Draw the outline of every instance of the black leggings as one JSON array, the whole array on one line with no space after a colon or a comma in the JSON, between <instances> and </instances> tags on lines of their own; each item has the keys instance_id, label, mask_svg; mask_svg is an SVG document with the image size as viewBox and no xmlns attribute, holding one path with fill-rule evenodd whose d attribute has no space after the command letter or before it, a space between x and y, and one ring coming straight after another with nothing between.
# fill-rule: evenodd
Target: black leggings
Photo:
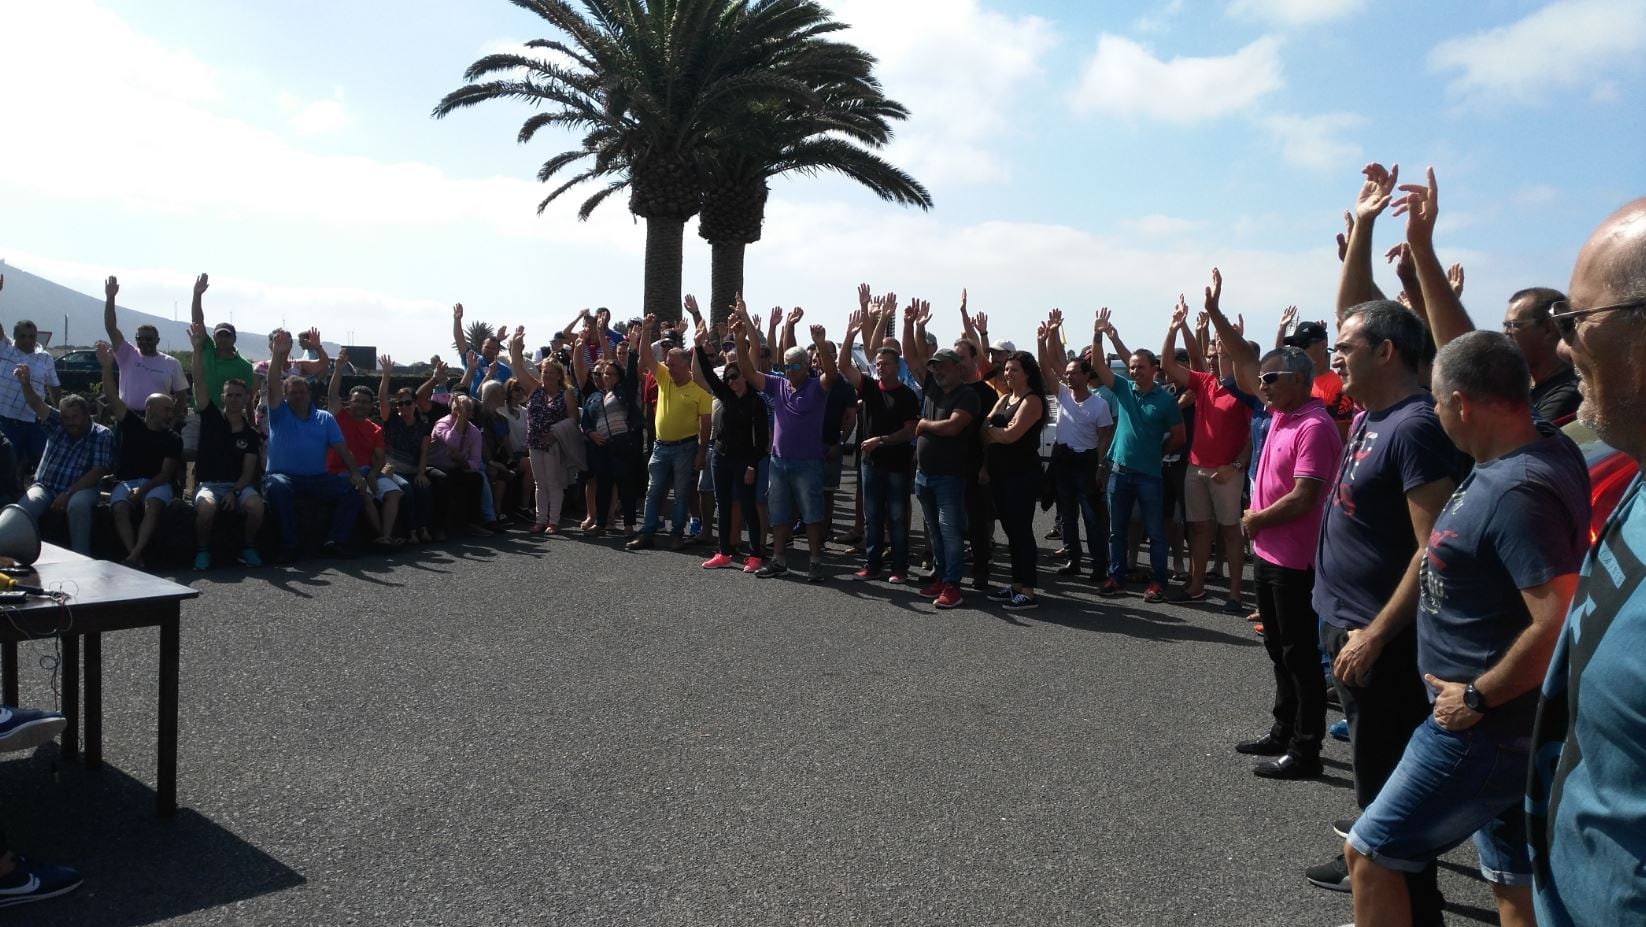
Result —
<instances>
[{"instance_id":1,"label":"black leggings","mask_svg":"<svg viewBox=\"0 0 1646 927\"><path fill-rule=\"evenodd\" d=\"M1010 554L1012 582L1030 588L1038 587L1037 561L1039 552L1033 529L1033 521L1040 480L1039 466L1029 469L1020 469L1004 473L991 473L989 487L995 512L1004 530Z\"/></svg>"},{"instance_id":2,"label":"black leggings","mask_svg":"<svg viewBox=\"0 0 1646 927\"><path fill-rule=\"evenodd\" d=\"M740 505L742 521L755 557L764 558L755 483L745 478L750 470L758 471L758 459L728 457L717 454L712 455L713 465L711 474L717 506L719 552L729 556L734 553L732 531L733 503Z\"/></svg>"}]
</instances>

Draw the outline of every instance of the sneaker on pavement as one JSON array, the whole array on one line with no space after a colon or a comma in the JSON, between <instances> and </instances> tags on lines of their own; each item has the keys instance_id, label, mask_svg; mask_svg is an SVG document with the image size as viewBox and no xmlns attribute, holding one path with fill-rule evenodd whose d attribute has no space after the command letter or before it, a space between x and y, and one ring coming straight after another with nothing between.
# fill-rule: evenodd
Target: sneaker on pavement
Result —
<instances>
[{"instance_id":1,"label":"sneaker on pavement","mask_svg":"<svg viewBox=\"0 0 1646 927\"><path fill-rule=\"evenodd\" d=\"M755 574L757 578L771 578L783 576L789 571L785 563L781 561L774 560L764 564L758 568Z\"/></svg>"},{"instance_id":2,"label":"sneaker on pavement","mask_svg":"<svg viewBox=\"0 0 1646 927\"><path fill-rule=\"evenodd\" d=\"M696 517L691 517L685 532L686 536L692 539L696 539L702 532L702 523L700 518Z\"/></svg>"},{"instance_id":3,"label":"sneaker on pavement","mask_svg":"<svg viewBox=\"0 0 1646 927\"><path fill-rule=\"evenodd\" d=\"M1332 724L1329 728L1329 733L1334 739L1345 742L1349 741L1348 723L1346 719L1339 719Z\"/></svg>"},{"instance_id":4,"label":"sneaker on pavement","mask_svg":"<svg viewBox=\"0 0 1646 927\"><path fill-rule=\"evenodd\" d=\"M908 581L904 573L895 571L888 575L887 581L889 584L900 585Z\"/></svg>"},{"instance_id":5,"label":"sneaker on pavement","mask_svg":"<svg viewBox=\"0 0 1646 927\"><path fill-rule=\"evenodd\" d=\"M1305 872L1307 880L1312 884L1326 890L1347 893L1351 891L1349 875L1345 858L1340 854L1332 860L1309 868Z\"/></svg>"},{"instance_id":6,"label":"sneaker on pavement","mask_svg":"<svg viewBox=\"0 0 1646 927\"><path fill-rule=\"evenodd\" d=\"M67 719L59 713L33 709L15 708L0 706L0 752L12 752L29 750L53 740L67 725Z\"/></svg>"},{"instance_id":7,"label":"sneaker on pavement","mask_svg":"<svg viewBox=\"0 0 1646 927\"><path fill-rule=\"evenodd\" d=\"M849 574L849 578L856 581L872 581L878 579L880 575L880 570L866 567Z\"/></svg>"},{"instance_id":8,"label":"sneaker on pavement","mask_svg":"<svg viewBox=\"0 0 1646 927\"><path fill-rule=\"evenodd\" d=\"M1105 578L1097 591L1100 596L1111 597L1122 595L1125 590L1124 586L1118 581L1112 577Z\"/></svg>"},{"instance_id":9,"label":"sneaker on pavement","mask_svg":"<svg viewBox=\"0 0 1646 927\"><path fill-rule=\"evenodd\" d=\"M829 574L825 572L821 564L809 564L805 578L806 582L815 584L824 582L829 578Z\"/></svg>"},{"instance_id":10,"label":"sneaker on pavement","mask_svg":"<svg viewBox=\"0 0 1646 927\"><path fill-rule=\"evenodd\" d=\"M701 564L702 568L708 570L720 569L734 567L737 565L733 557L724 553L717 553Z\"/></svg>"},{"instance_id":11,"label":"sneaker on pavement","mask_svg":"<svg viewBox=\"0 0 1646 927\"><path fill-rule=\"evenodd\" d=\"M340 543L336 541L328 541L321 545L320 551L323 555L339 559L353 559L355 555Z\"/></svg>"},{"instance_id":12,"label":"sneaker on pavement","mask_svg":"<svg viewBox=\"0 0 1646 927\"><path fill-rule=\"evenodd\" d=\"M193 569L196 571L204 571L210 569L212 561L211 552L205 549L197 551L193 561Z\"/></svg>"},{"instance_id":13,"label":"sneaker on pavement","mask_svg":"<svg viewBox=\"0 0 1646 927\"><path fill-rule=\"evenodd\" d=\"M1011 599L1015 593L1013 589L1009 586L1001 586L991 589L987 594L987 599L995 601L1007 601Z\"/></svg>"},{"instance_id":14,"label":"sneaker on pavement","mask_svg":"<svg viewBox=\"0 0 1646 927\"><path fill-rule=\"evenodd\" d=\"M672 551L679 551L684 549L687 545L687 541L682 535L674 534L671 538L668 549Z\"/></svg>"},{"instance_id":15,"label":"sneaker on pavement","mask_svg":"<svg viewBox=\"0 0 1646 927\"><path fill-rule=\"evenodd\" d=\"M628 541L625 545L626 549L632 551L638 551L652 548L655 543L653 534L643 533Z\"/></svg>"},{"instance_id":16,"label":"sneaker on pavement","mask_svg":"<svg viewBox=\"0 0 1646 927\"><path fill-rule=\"evenodd\" d=\"M256 549L248 546L241 551L237 558L239 563L247 567L255 568L264 565L261 557Z\"/></svg>"},{"instance_id":17,"label":"sneaker on pavement","mask_svg":"<svg viewBox=\"0 0 1646 927\"><path fill-rule=\"evenodd\" d=\"M941 596L947 584L939 580L935 580L925 586L920 590L919 595L923 598L935 599Z\"/></svg>"},{"instance_id":18,"label":"sneaker on pavement","mask_svg":"<svg viewBox=\"0 0 1646 927\"><path fill-rule=\"evenodd\" d=\"M1222 613L1234 616L1242 616L1247 614L1247 610L1243 603L1238 599L1231 598L1226 600L1222 608Z\"/></svg>"},{"instance_id":19,"label":"sneaker on pavement","mask_svg":"<svg viewBox=\"0 0 1646 927\"><path fill-rule=\"evenodd\" d=\"M46 900L64 895L79 887L83 881L81 875L71 868L36 862L17 855L13 871L0 879L0 908Z\"/></svg>"},{"instance_id":20,"label":"sneaker on pavement","mask_svg":"<svg viewBox=\"0 0 1646 927\"><path fill-rule=\"evenodd\" d=\"M1163 602L1165 598L1165 591L1163 585L1157 582L1152 582L1146 587L1143 597L1143 601L1150 603L1156 603Z\"/></svg>"},{"instance_id":21,"label":"sneaker on pavement","mask_svg":"<svg viewBox=\"0 0 1646 927\"><path fill-rule=\"evenodd\" d=\"M959 606L963 600L959 584L948 583L943 585L940 593L935 599L933 603L938 609L949 609Z\"/></svg>"},{"instance_id":22,"label":"sneaker on pavement","mask_svg":"<svg viewBox=\"0 0 1646 927\"><path fill-rule=\"evenodd\" d=\"M1352 829L1359 816L1352 816L1335 820L1332 824L1332 830L1340 838L1347 840Z\"/></svg>"},{"instance_id":23,"label":"sneaker on pavement","mask_svg":"<svg viewBox=\"0 0 1646 927\"><path fill-rule=\"evenodd\" d=\"M1019 592L1013 594L1003 607L1016 610L1029 609L1038 607L1039 601L1037 596L1029 596Z\"/></svg>"},{"instance_id":24,"label":"sneaker on pavement","mask_svg":"<svg viewBox=\"0 0 1646 927\"><path fill-rule=\"evenodd\" d=\"M758 572L762 566L762 558L750 555L746 557L743 566L743 572L753 574Z\"/></svg>"}]
</instances>

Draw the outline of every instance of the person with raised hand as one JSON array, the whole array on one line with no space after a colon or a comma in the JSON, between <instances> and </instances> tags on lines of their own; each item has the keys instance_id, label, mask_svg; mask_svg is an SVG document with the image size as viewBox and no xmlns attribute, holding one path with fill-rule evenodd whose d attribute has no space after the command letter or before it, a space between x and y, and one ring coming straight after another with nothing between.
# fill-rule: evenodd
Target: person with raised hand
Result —
<instances>
[{"instance_id":1,"label":"person with raised hand","mask_svg":"<svg viewBox=\"0 0 1646 927\"><path fill-rule=\"evenodd\" d=\"M534 371L524 360L525 333L521 326L509 341L509 355L520 389L526 393L526 444L535 487L535 518L531 533L551 536L558 535L561 510L574 459L583 459L582 447L568 447L569 439L560 425L577 413L577 399L559 358L545 357Z\"/></svg>"},{"instance_id":2,"label":"person with raised hand","mask_svg":"<svg viewBox=\"0 0 1646 927\"><path fill-rule=\"evenodd\" d=\"M876 377L868 378L850 361L839 368L844 379L856 390L862 405L862 426L859 456L859 491L863 502L865 566L851 575L859 581L876 580L887 566L886 537L890 535L889 583L905 583L909 567L909 507L913 476L915 428L920 417L919 399L899 378L901 358L897 349L882 345L871 355ZM851 359L853 345L861 333L881 333L888 318L883 306L856 313L849 319L844 341L846 356ZM873 340L865 334L864 351L867 356Z\"/></svg>"},{"instance_id":3,"label":"person with raised hand","mask_svg":"<svg viewBox=\"0 0 1646 927\"><path fill-rule=\"evenodd\" d=\"M1376 219L1390 205L1397 188L1399 164L1386 168L1375 162L1366 165L1361 171L1365 178L1352 208L1352 221L1349 225L1347 243L1343 246L1342 263L1336 307L1339 322L1352 306L1385 297L1373 279L1373 232Z\"/></svg>"},{"instance_id":4,"label":"person with raised hand","mask_svg":"<svg viewBox=\"0 0 1646 927\"><path fill-rule=\"evenodd\" d=\"M238 562L253 568L263 564L256 544L265 514L265 502L258 488L258 470L261 459L262 437L248 413L249 380L231 376L223 380L216 398L210 392L205 357L211 352L204 324L196 321L191 328L194 399L199 421L197 447L193 470L195 481L194 495L196 542L194 570L208 570L212 564L211 543L215 521L219 514L239 513L243 520L243 541Z\"/></svg>"},{"instance_id":5,"label":"person with raised hand","mask_svg":"<svg viewBox=\"0 0 1646 927\"><path fill-rule=\"evenodd\" d=\"M119 437L114 472L116 482L110 493L110 509L116 532L127 552L125 565L140 569L145 566L144 553L152 539L165 508L173 498L172 483L181 465L181 438L171 430L174 402L170 395L159 391L146 398L144 412L140 414L128 407L115 385L115 351L106 342L97 342L96 353L102 372L102 387L117 425ZM142 518L134 531L131 511L134 506L142 506Z\"/></svg>"},{"instance_id":6,"label":"person with raised hand","mask_svg":"<svg viewBox=\"0 0 1646 927\"><path fill-rule=\"evenodd\" d=\"M210 343L202 353L201 366L204 370L206 395L213 398L221 396L224 382L231 378L237 378L247 385L255 381L255 371L252 363L237 351L237 330L231 322L221 321L210 328ZM210 285L209 276L203 272L196 278L191 295L191 324L207 330L202 300Z\"/></svg>"},{"instance_id":7,"label":"person with raised hand","mask_svg":"<svg viewBox=\"0 0 1646 927\"><path fill-rule=\"evenodd\" d=\"M340 394L343 371L348 364L347 348L340 350L328 384L328 406L358 467L357 471L363 482L359 490L362 510L372 531L372 545L384 549L398 548L405 542L394 535L402 502L409 487L407 481L397 475L387 458L383 429L370 417L376 402L370 387L358 385L350 389L346 403ZM345 463L335 451L327 455L327 472L346 475Z\"/></svg>"},{"instance_id":8,"label":"person with raised hand","mask_svg":"<svg viewBox=\"0 0 1646 927\"><path fill-rule=\"evenodd\" d=\"M639 477L644 471L642 444L644 416L639 402L640 384L629 372L629 368L615 359L603 358L595 363L590 378L593 388L584 399L580 415L580 425L587 441L586 456L596 490L583 531L593 538L605 534L611 514L614 488L619 500L619 509L627 527L633 529ZM623 345L635 344L631 354L638 357L639 330L634 328Z\"/></svg>"},{"instance_id":9,"label":"person with raised hand","mask_svg":"<svg viewBox=\"0 0 1646 927\"><path fill-rule=\"evenodd\" d=\"M139 325L135 332L136 347L126 340L118 325L115 301L119 288L118 280L112 275L105 282L104 324L113 352L113 362L119 367L118 393L128 408L142 408L152 395L163 394L173 398L174 403L186 404L189 387L180 362L175 357L158 351L160 337L157 327L147 324Z\"/></svg>"},{"instance_id":10,"label":"person with raised hand","mask_svg":"<svg viewBox=\"0 0 1646 927\"><path fill-rule=\"evenodd\" d=\"M1061 575L1078 575L1082 568L1081 528L1084 524L1093 582L1100 584L1107 573L1107 493L1108 451L1114 435L1114 416L1106 398L1091 386L1094 375L1091 361L1080 357L1064 362L1063 312L1055 307L1037 333L1041 369L1057 391L1056 438L1050 464L1056 490L1058 521L1067 561L1056 570Z\"/></svg>"},{"instance_id":11,"label":"person with raised hand","mask_svg":"<svg viewBox=\"0 0 1646 927\"><path fill-rule=\"evenodd\" d=\"M690 496L696 486L695 474L706 464L706 454L712 423L713 397L694 382L691 372L691 354L685 348L669 344L662 362L656 359L652 340L657 328L656 316L647 315L639 342L639 366L654 376L658 390L654 427L656 437L648 469L648 483L641 531L624 545L631 551L651 548L660 525L663 496L673 488L674 498L671 521L671 550L680 550L686 546L685 530L690 506Z\"/></svg>"},{"instance_id":12,"label":"person with raised hand","mask_svg":"<svg viewBox=\"0 0 1646 927\"><path fill-rule=\"evenodd\" d=\"M392 357L379 355L382 371L379 390L379 410L388 465L406 481L405 510L412 540L424 543L434 540L435 499L429 458L432 426L425 411L436 382L445 382L446 366L436 358L430 377L415 390L404 387L391 392Z\"/></svg>"},{"instance_id":13,"label":"person with raised hand","mask_svg":"<svg viewBox=\"0 0 1646 927\"><path fill-rule=\"evenodd\" d=\"M99 485L114 465L115 445L113 431L93 421L90 402L76 393L64 396L54 410L33 388L31 366L18 363L12 372L22 395L45 430L46 443L32 481L19 503L38 521L49 511L64 513L67 518L72 550L90 557L93 512L100 497Z\"/></svg>"},{"instance_id":14,"label":"person with raised hand","mask_svg":"<svg viewBox=\"0 0 1646 927\"><path fill-rule=\"evenodd\" d=\"M1094 315L1093 366L1101 383L1116 395L1116 433L1110 449L1109 506L1110 519L1108 576L1098 590L1104 596L1123 594L1131 518L1134 510L1140 508L1150 547L1151 579L1142 596L1146 602L1162 602L1165 598L1168 553L1163 496L1162 455L1182 447L1186 439L1182 416L1175 398L1156 386L1160 363L1158 356L1144 348L1129 353L1112 322L1110 310L1105 306ZM1106 336L1119 357L1127 359L1128 375L1111 370L1103 344Z\"/></svg>"},{"instance_id":15,"label":"person with raised hand","mask_svg":"<svg viewBox=\"0 0 1646 927\"><path fill-rule=\"evenodd\" d=\"M513 373L512 369L500 362L502 329L497 337L488 335L480 346L471 345L463 328L464 308L460 302L453 305L453 344L465 365L465 372L470 371L465 380L465 388L471 396L479 397L481 384L487 380L506 381Z\"/></svg>"},{"instance_id":16,"label":"person with raised hand","mask_svg":"<svg viewBox=\"0 0 1646 927\"><path fill-rule=\"evenodd\" d=\"M14 449L16 466L11 468L10 480L31 480L40 461L47 441L48 429L25 397L20 380L10 376L0 377L0 431ZM47 406L55 406L58 400L59 382L54 359L38 342L38 328L32 320L20 319L14 323L10 340L0 326L0 364L8 371L21 364L29 369L31 383L41 391ZM0 291L4 290L4 277L0 274Z\"/></svg>"},{"instance_id":17,"label":"person with raised hand","mask_svg":"<svg viewBox=\"0 0 1646 927\"><path fill-rule=\"evenodd\" d=\"M1184 511L1190 543L1190 577L1178 600L1188 602L1205 600L1207 571L1214 541L1214 525L1229 567L1229 587L1223 610L1229 614L1246 614L1241 595L1245 545L1241 532L1242 498L1251 441L1251 410L1236 393L1232 376L1227 384L1209 372L1187 368L1175 359L1177 335L1186 334L1191 355L1198 356L1201 349L1187 329L1188 308L1182 296L1175 308L1161 356L1163 371L1170 382L1195 396L1194 435L1189 447L1188 471L1185 479ZM1213 268L1211 286L1206 288L1207 314L1220 303L1222 286L1220 270Z\"/></svg>"},{"instance_id":18,"label":"person with raised hand","mask_svg":"<svg viewBox=\"0 0 1646 927\"><path fill-rule=\"evenodd\" d=\"M707 344L707 332L699 331L694 352L693 374L697 381L715 397L710 462L718 515L718 551L701 565L704 570L736 567L736 517L740 517L748 536L750 552L742 564L742 572L754 574L765 564L764 535L759 517L757 483L767 469L770 446L770 415L764 401L739 359L730 360L718 374ZM752 328L739 313L730 320L735 359L750 353L747 344Z\"/></svg>"},{"instance_id":19,"label":"person with raised hand","mask_svg":"<svg viewBox=\"0 0 1646 927\"><path fill-rule=\"evenodd\" d=\"M296 507L299 500L332 505L332 519L328 537L320 551L330 557L352 558L348 546L362 502L359 493L366 483L335 419L329 412L313 407L307 381L300 376L288 376L279 388L269 388L267 471L262 489L282 528L279 562L288 562L297 555L299 542ZM286 370L293 337L283 330L276 335L269 367L273 371ZM341 457L347 477L327 472L328 450Z\"/></svg>"}]
</instances>

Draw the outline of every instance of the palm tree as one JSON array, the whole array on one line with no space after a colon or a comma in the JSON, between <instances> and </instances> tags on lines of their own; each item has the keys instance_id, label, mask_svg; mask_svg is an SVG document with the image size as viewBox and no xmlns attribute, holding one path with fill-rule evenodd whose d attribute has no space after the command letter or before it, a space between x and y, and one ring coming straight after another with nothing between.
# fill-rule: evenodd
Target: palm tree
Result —
<instances>
[{"instance_id":1,"label":"palm tree","mask_svg":"<svg viewBox=\"0 0 1646 927\"><path fill-rule=\"evenodd\" d=\"M864 185L883 200L930 209L933 201L926 188L911 176L861 146L879 148L891 139L890 121L906 119L909 113L901 104L885 98L871 74L874 58L851 46L826 43L835 47L824 57L829 67L813 71L815 95L813 100L754 107L717 137L708 164L698 234L711 244L711 309L714 322L722 321L743 289L745 247L760 240L770 178L791 172L810 176L825 170L840 173ZM816 59L820 43L804 51L801 56Z\"/></svg>"},{"instance_id":2,"label":"palm tree","mask_svg":"<svg viewBox=\"0 0 1646 927\"><path fill-rule=\"evenodd\" d=\"M707 136L756 104L813 99L811 88L772 65L794 49L839 26L815 0L580 0L581 13L567 0L510 0L536 14L565 35L567 41L539 39L527 43L527 47L559 56L553 59L517 54L492 54L475 61L464 74L468 84L448 94L432 111L436 119L487 100L512 99L547 108L526 120L517 137L524 144L548 126L585 132L577 147L548 159L537 174L544 183L580 161L581 170L548 194L539 205L539 213L566 191L585 182L603 181L606 185L582 203L578 216L584 220L610 195L628 188L630 212L647 221L644 311L669 320L679 317L684 223L700 209L702 178L699 152Z\"/></svg>"}]
</instances>

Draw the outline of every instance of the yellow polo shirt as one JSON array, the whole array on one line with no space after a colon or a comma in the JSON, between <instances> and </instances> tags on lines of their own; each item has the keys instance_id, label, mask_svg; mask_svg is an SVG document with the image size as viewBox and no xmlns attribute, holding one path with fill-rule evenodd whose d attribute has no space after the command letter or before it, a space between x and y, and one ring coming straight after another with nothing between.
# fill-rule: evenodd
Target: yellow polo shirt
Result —
<instances>
[{"instance_id":1,"label":"yellow polo shirt","mask_svg":"<svg viewBox=\"0 0 1646 927\"><path fill-rule=\"evenodd\" d=\"M713 414L713 397L691 380L681 387L676 385L664 364L658 362L652 371L658 386L658 398L654 421L657 440L671 442L697 437L699 433L699 417Z\"/></svg>"}]
</instances>

